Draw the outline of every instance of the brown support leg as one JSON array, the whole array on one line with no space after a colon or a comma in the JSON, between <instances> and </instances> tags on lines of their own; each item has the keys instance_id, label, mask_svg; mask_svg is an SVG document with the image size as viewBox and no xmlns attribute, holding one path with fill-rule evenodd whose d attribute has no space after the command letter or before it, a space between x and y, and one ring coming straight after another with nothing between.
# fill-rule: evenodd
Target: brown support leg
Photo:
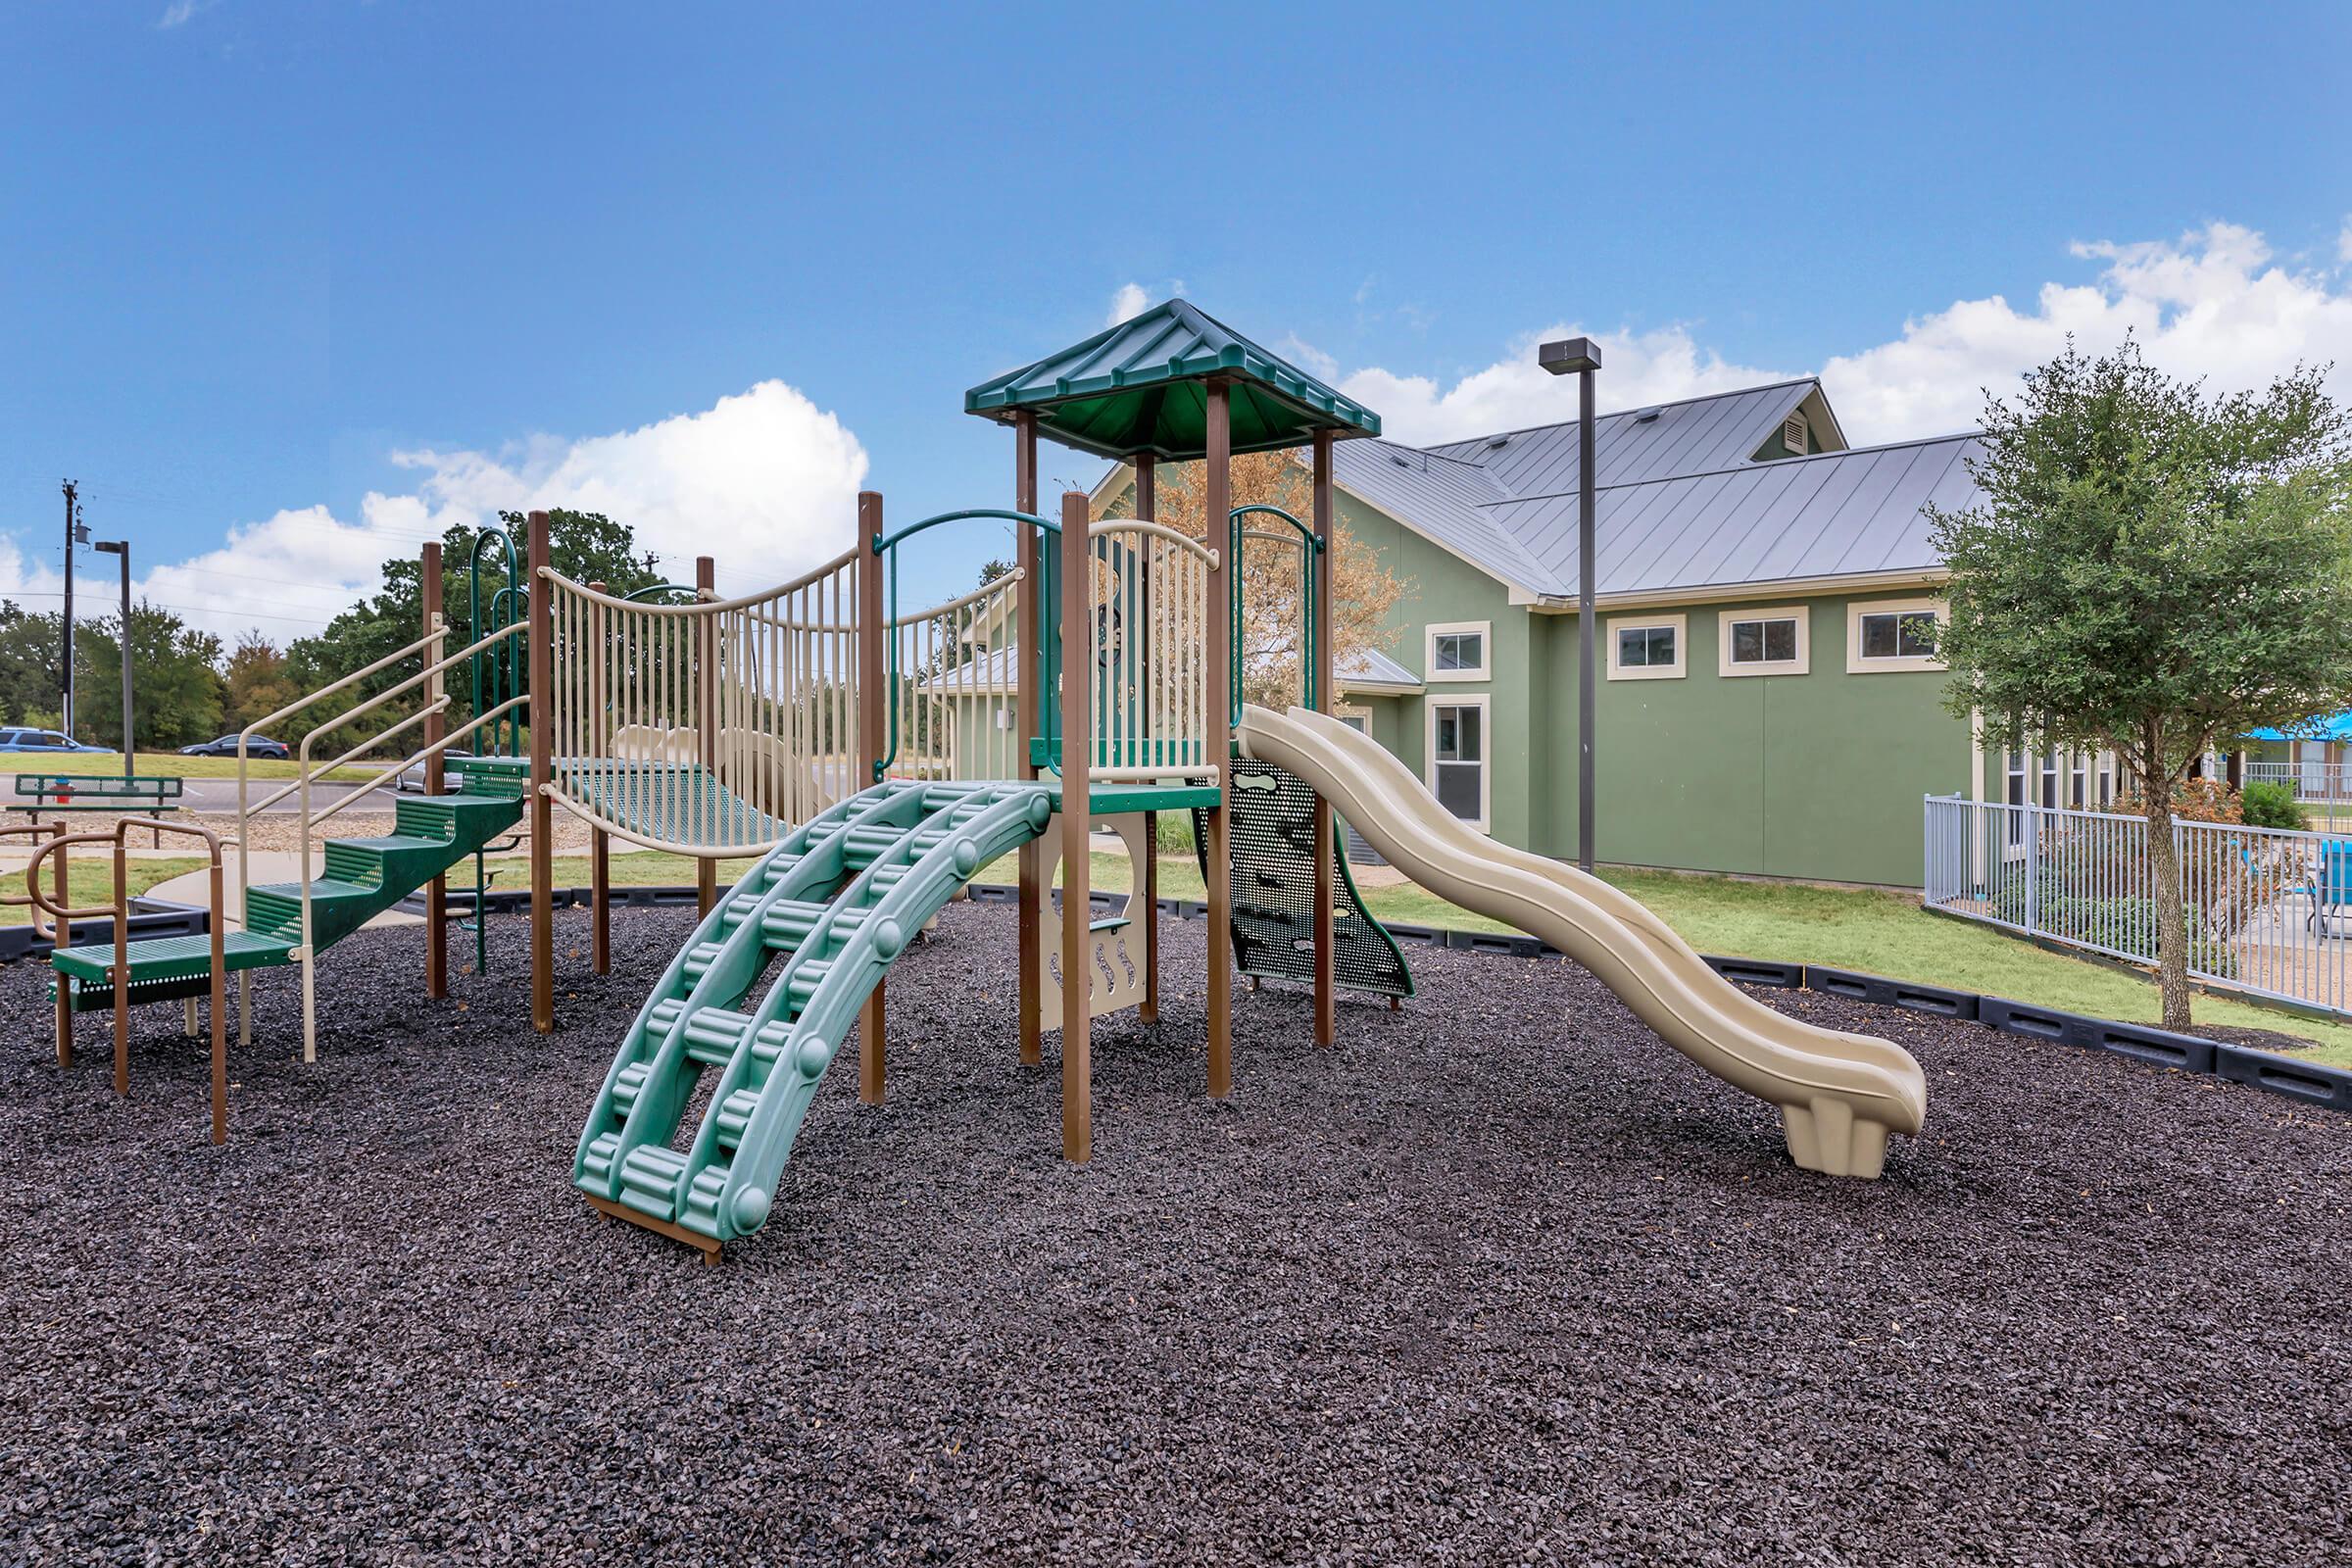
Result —
<instances>
[{"instance_id":1,"label":"brown support leg","mask_svg":"<svg viewBox=\"0 0 2352 1568\"><path fill-rule=\"evenodd\" d=\"M1230 573L1235 570L1230 524L1230 391L1223 382L1211 382L1206 393L1205 524L1209 544L1219 552L1208 584L1209 678L1207 728L1209 756L1230 791L1231 653ZM1209 1096L1220 1099L1230 1096L1232 1079L1232 956L1230 843L1226 792L1221 790L1219 803L1206 813L1207 1070Z\"/></svg>"},{"instance_id":2,"label":"brown support leg","mask_svg":"<svg viewBox=\"0 0 2352 1568\"><path fill-rule=\"evenodd\" d=\"M529 945L532 985L532 1024L537 1033L551 1033L554 1025L552 858L552 802L547 790L552 781L554 688L552 665L552 621L548 585L541 573L549 566L549 517L545 512L532 512L528 516L527 541L528 656L530 738L528 809L531 893Z\"/></svg>"},{"instance_id":3,"label":"brown support leg","mask_svg":"<svg viewBox=\"0 0 2352 1568\"><path fill-rule=\"evenodd\" d=\"M128 994L126 862L121 839L117 839L114 862L114 904L115 958L111 975L114 991L114 1087L119 1096L126 1096L128 1083Z\"/></svg>"},{"instance_id":4,"label":"brown support leg","mask_svg":"<svg viewBox=\"0 0 2352 1568\"><path fill-rule=\"evenodd\" d=\"M1039 591L1043 559L1038 528L1017 524L1016 564L1024 575L1016 594L1016 651L1021 664L1014 674L1018 777L1034 781L1040 774L1030 751L1031 740L1043 735L1040 676L1044 629L1054 607L1042 607ZM1043 968L1043 907L1050 891L1046 886L1042 844L1032 839L1018 850L1018 1044L1020 1063L1031 1066L1042 1064L1043 1006L1039 977ZM1036 475L1037 438L1035 414L1025 411L1016 416L1015 511L1037 515L1038 499Z\"/></svg>"},{"instance_id":5,"label":"brown support leg","mask_svg":"<svg viewBox=\"0 0 2352 1568\"><path fill-rule=\"evenodd\" d=\"M1141 909L1129 909L1140 920L1144 972L1144 994L1137 1010L1140 1022L1156 1023L1159 1014L1157 825L1159 813L1149 811L1146 815L1145 854L1137 895L1141 900ZM1148 455L1135 459L1136 491L1135 515L1141 521L1156 521L1156 461ZM1151 643L1152 616L1147 613L1141 632L1146 668L1164 652ZM1143 552L1143 603L1151 605L1150 552Z\"/></svg>"},{"instance_id":6,"label":"brown support leg","mask_svg":"<svg viewBox=\"0 0 2352 1568\"><path fill-rule=\"evenodd\" d=\"M210 922L210 963L208 1001L211 1017L211 1135L214 1146L224 1145L226 1110L224 920L219 916L223 909L222 868L217 854L209 877L210 908L216 915Z\"/></svg>"},{"instance_id":7,"label":"brown support leg","mask_svg":"<svg viewBox=\"0 0 2352 1568\"><path fill-rule=\"evenodd\" d=\"M1066 1159L1082 1162L1091 1158L1091 860L1089 801L1092 738L1092 676L1096 662L1092 561L1087 499L1082 492L1065 492L1061 506L1061 754L1062 808L1059 836L1063 869L1061 927L1062 1014L1061 1023L1063 1152Z\"/></svg>"},{"instance_id":8,"label":"brown support leg","mask_svg":"<svg viewBox=\"0 0 2352 1568\"><path fill-rule=\"evenodd\" d=\"M74 1025L72 1002L74 982L67 976L53 972L56 998L59 1065L68 1069L73 1065ZM62 849L55 853L53 903L61 909L72 906L68 897L69 878L67 860L70 850ZM56 925L57 946L72 946L71 921L60 917ZM54 837L64 837L68 832L68 824L61 819L54 827Z\"/></svg>"},{"instance_id":9,"label":"brown support leg","mask_svg":"<svg viewBox=\"0 0 2352 1568\"><path fill-rule=\"evenodd\" d=\"M883 498L876 492L859 492L858 523L861 559L858 580L858 704L859 767L858 790L878 782L886 743L887 702L896 696L889 691L885 653L884 562L876 544L884 529ZM878 979L859 1011L860 1102L869 1104L882 1104L886 1090L885 986Z\"/></svg>"},{"instance_id":10,"label":"brown support leg","mask_svg":"<svg viewBox=\"0 0 2352 1568\"><path fill-rule=\"evenodd\" d=\"M1313 530L1311 572L1314 602L1309 614L1313 651L1310 678L1313 710L1322 712L1332 711L1334 667L1331 604L1335 515L1333 488L1333 434L1322 430L1313 439ZM1314 1035L1317 1046L1332 1046L1336 1037L1336 956L1333 911L1335 893L1335 848L1333 815L1329 800L1317 795L1313 809L1315 909L1313 919L1314 968Z\"/></svg>"},{"instance_id":11,"label":"brown support leg","mask_svg":"<svg viewBox=\"0 0 2352 1568\"><path fill-rule=\"evenodd\" d=\"M447 925L447 876L436 874L425 887L425 995L430 1000L445 1000L448 995L446 939ZM444 582L439 542L435 541L423 544L420 559L420 583L424 632L429 635L443 621ZM425 747L424 789L428 797L443 794L443 757L429 749L439 745L445 734L445 718L437 710L423 721L423 742ZM429 703L442 696L442 680L436 676L427 687L426 698ZM438 660L446 645L429 650L428 661Z\"/></svg>"},{"instance_id":12,"label":"brown support leg","mask_svg":"<svg viewBox=\"0 0 2352 1568\"><path fill-rule=\"evenodd\" d=\"M611 973L611 894L610 834L600 829L591 833L591 907L592 929L591 940L592 971L600 976Z\"/></svg>"},{"instance_id":13,"label":"brown support leg","mask_svg":"<svg viewBox=\"0 0 2352 1568\"><path fill-rule=\"evenodd\" d=\"M1159 1009L1157 824L1159 813L1149 811L1146 815L1145 852L1137 897L1141 903L1140 910L1131 908L1141 923L1145 989L1138 1010L1139 1020L1146 1023L1157 1022Z\"/></svg>"}]
</instances>

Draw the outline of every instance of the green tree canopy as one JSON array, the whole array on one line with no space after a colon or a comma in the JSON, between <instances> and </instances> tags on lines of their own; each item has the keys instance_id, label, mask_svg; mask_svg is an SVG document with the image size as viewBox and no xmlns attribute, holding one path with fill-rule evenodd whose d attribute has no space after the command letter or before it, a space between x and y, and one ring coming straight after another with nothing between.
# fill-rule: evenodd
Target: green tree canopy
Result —
<instances>
[{"instance_id":1,"label":"green tree canopy","mask_svg":"<svg viewBox=\"0 0 2352 1568\"><path fill-rule=\"evenodd\" d=\"M286 673L299 691L316 691L394 653L422 636L422 601L419 558L387 560L379 591L337 616L320 634L296 640L286 650ZM550 563L557 571L581 581L603 581L615 593L626 593L661 581L657 558L637 551L631 529L599 514L558 510L550 513ZM479 597L484 632L514 618L497 597L510 583L505 546L496 534L456 523L442 537L443 606L450 633L444 647L453 654L476 640L474 555L481 540ZM416 665L404 662L352 689L350 708L415 674ZM369 715L356 733L378 732L417 710L416 696L406 695ZM474 713L470 681L462 670L449 683L451 728L466 722ZM520 566L526 518L522 514L503 513Z\"/></svg>"},{"instance_id":2,"label":"green tree canopy","mask_svg":"<svg viewBox=\"0 0 2352 1568\"><path fill-rule=\"evenodd\" d=\"M2195 757L2260 727L2292 728L2352 699L2352 431L2313 369L2300 369L2260 394L2214 395L2149 367L2130 340L2117 353L2088 359L2074 347L2031 375L2015 404L1987 399L1984 456L1972 466L1984 500L1962 513L1930 512L1936 540L1950 570L1950 623L1938 633L1938 652L1952 672L1946 702L1955 714L1976 719L1991 748L2100 747L2112 750L2138 780L2150 822L2150 871L2158 888L2175 885L2172 794ZM2156 899L2166 1025L2187 1025L2186 932L2179 900Z\"/></svg>"},{"instance_id":3,"label":"green tree canopy","mask_svg":"<svg viewBox=\"0 0 2352 1568\"><path fill-rule=\"evenodd\" d=\"M216 635L190 628L173 612L142 602L130 612L130 648L136 748L162 752L216 737L222 729L221 644ZM76 621L76 737L119 749L122 746L121 615L95 621Z\"/></svg>"}]
</instances>

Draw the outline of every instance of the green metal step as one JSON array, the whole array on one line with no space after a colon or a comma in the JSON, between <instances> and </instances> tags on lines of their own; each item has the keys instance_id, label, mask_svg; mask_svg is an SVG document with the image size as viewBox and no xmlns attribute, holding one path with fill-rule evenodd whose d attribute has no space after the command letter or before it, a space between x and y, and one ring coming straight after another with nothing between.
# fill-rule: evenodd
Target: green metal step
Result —
<instances>
[{"instance_id":1,"label":"green metal step","mask_svg":"<svg viewBox=\"0 0 2352 1568\"><path fill-rule=\"evenodd\" d=\"M394 834L323 841L323 873L309 884L313 952L322 952L516 824L523 806L518 795L468 791L464 794L400 798L395 807ZM286 963L302 943L304 882L252 885L246 892L243 928L224 937L224 964L231 971ZM209 982L210 937L180 937L131 944L128 951L134 1003L200 993ZM52 956L52 967L74 986L73 1004L77 1011L112 1005L112 988L102 983L114 957L112 944L60 951Z\"/></svg>"}]
</instances>

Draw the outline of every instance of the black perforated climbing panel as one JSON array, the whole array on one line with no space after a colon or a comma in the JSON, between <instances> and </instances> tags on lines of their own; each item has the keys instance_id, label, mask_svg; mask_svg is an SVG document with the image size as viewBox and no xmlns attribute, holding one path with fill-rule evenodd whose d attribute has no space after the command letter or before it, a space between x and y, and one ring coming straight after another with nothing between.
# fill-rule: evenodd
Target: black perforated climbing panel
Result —
<instances>
[{"instance_id":1,"label":"black perforated climbing panel","mask_svg":"<svg viewBox=\"0 0 2352 1568\"><path fill-rule=\"evenodd\" d=\"M1312 859L1314 791L1301 780L1269 762L1238 758L1232 761L1227 788L1232 863L1233 932L1238 964L1249 975L1312 982L1314 879ZM1334 820L1339 873L1334 917L1335 976L1342 987L1400 998L1414 994L1410 972L1394 938L1362 906L1344 853L1345 833ZM1197 850L1206 875L1206 812L1193 812Z\"/></svg>"}]
</instances>

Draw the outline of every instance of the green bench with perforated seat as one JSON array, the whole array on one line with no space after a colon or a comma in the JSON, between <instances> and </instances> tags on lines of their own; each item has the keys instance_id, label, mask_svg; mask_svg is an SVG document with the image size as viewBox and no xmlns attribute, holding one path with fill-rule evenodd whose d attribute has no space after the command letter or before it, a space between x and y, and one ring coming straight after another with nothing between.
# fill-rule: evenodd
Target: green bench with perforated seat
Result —
<instances>
[{"instance_id":1,"label":"green bench with perforated seat","mask_svg":"<svg viewBox=\"0 0 2352 1568\"><path fill-rule=\"evenodd\" d=\"M180 810L185 779L165 775L89 775L47 773L23 773L16 775L15 794L19 798L8 809L35 817L58 813L102 811L146 815L160 820L164 812Z\"/></svg>"}]
</instances>

